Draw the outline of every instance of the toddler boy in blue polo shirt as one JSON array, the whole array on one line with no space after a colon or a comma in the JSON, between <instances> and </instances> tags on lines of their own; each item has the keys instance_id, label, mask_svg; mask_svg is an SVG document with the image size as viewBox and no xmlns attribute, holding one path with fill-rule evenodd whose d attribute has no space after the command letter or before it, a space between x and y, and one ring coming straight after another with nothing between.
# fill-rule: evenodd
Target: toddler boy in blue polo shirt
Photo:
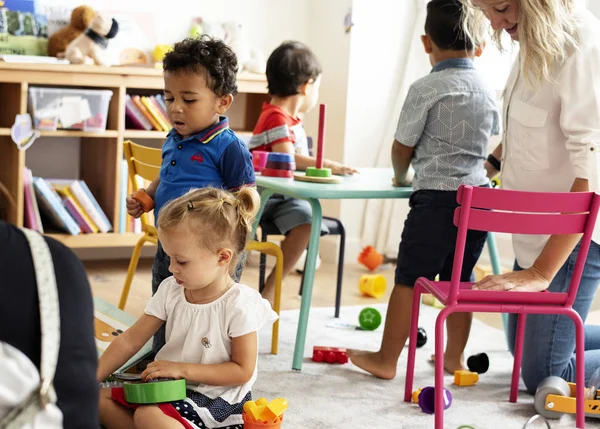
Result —
<instances>
[{"instance_id":1,"label":"toddler boy in blue polo shirt","mask_svg":"<svg viewBox=\"0 0 600 429\"><path fill-rule=\"evenodd\" d=\"M231 105L237 92L236 80L238 69L237 58L231 49L221 41L204 35L202 38L189 38L175 44L172 50L166 54L163 60L164 80L164 95L169 119L173 126L162 148L162 163L159 177L152 182L145 191L155 202L155 219L159 218L161 208L168 202L183 195L191 189L212 186L234 192L245 186L255 186L255 177L250 153L247 147L229 127L227 118L223 116ZM169 270L170 260L159 242L152 269L152 292L154 296L162 281L171 275ZM126 201L128 213L137 218L143 213L141 205L129 195ZM165 344L164 327L154 336L153 353L157 351ZM243 257L236 268L235 279L239 281L244 261Z\"/></svg>"},{"instance_id":2,"label":"toddler boy in blue polo shirt","mask_svg":"<svg viewBox=\"0 0 600 429\"><path fill-rule=\"evenodd\" d=\"M388 379L395 377L397 362L409 335L414 284L419 277L449 281L451 277L457 230L453 222L457 190L460 185L489 186L483 162L487 158L490 135L499 133L499 117L494 99L487 86L474 68L473 59L481 54L482 48L474 45L462 30L462 8L460 0L433 0L428 3L425 31L422 41L433 67L430 74L418 80L411 85L400 116L392 150L392 160L395 176L393 180L396 186L408 185L407 172L411 162L414 168L413 193L409 199L410 211L404 225L399 250L394 287L390 299L381 347L378 352L348 351L348 355L354 364L378 377ZM464 367L463 353L468 339L472 317L472 313L454 313L447 318L448 337L444 360L446 370L451 373ZM461 277L462 282L470 281L473 269L482 251L487 234L481 231L468 231Z\"/></svg>"}]
</instances>

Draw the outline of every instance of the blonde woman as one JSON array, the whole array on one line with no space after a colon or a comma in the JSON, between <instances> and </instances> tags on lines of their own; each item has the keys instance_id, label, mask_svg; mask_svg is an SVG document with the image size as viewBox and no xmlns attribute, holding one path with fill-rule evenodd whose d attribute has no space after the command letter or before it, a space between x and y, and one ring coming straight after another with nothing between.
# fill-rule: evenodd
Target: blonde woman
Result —
<instances>
[{"instance_id":1,"label":"blonde woman","mask_svg":"<svg viewBox=\"0 0 600 429\"><path fill-rule=\"evenodd\" d=\"M495 41L499 43L503 32L508 33L514 42L519 43L520 51L505 89L503 118L505 129L502 143L484 163L490 177L500 172L502 187L506 189L546 192L579 192L598 189L598 151L600 140L600 80L597 76L600 69L600 22L580 3L574 0L461 0L466 6L465 27L472 30L491 23ZM564 292L568 288L579 247L579 236L553 236L513 235L513 245L516 256L514 272L485 278L474 287L489 290L541 291ZM573 323L567 317L550 315L531 315L527 317L522 367L522 376L529 392L533 393L541 380L550 375L559 376L569 381L575 381L575 336ZM596 227L594 241L590 247L574 308L585 321L600 280L600 227ZM600 364L600 326L586 326L586 383ZM514 344L517 315L510 315L509 326L510 344Z\"/></svg>"}]
</instances>

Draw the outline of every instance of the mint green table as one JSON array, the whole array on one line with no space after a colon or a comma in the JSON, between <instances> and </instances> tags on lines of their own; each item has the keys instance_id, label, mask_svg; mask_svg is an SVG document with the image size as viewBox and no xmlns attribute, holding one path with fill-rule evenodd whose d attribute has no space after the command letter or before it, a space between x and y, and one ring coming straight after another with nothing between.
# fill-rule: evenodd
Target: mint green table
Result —
<instances>
[{"instance_id":1,"label":"mint green table","mask_svg":"<svg viewBox=\"0 0 600 429\"><path fill-rule=\"evenodd\" d=\"M344 177L343 182L339 184L322 184L298 181L291 179L256 176L257 185L264 188L261 194L261 206L254 222L252 236L254 236L266 203L271 196L276 193L306 200L311 204L313 218L307 255L299 319L292 368L301 371L308 321L320 236L322 217L321 199L384 199L409 198L413 188L392 186L393 169L389 168L362 168L359 174ZM488 241L494 272L499 273L498 258L494 241Z\"/></svg>"}]
</instances>

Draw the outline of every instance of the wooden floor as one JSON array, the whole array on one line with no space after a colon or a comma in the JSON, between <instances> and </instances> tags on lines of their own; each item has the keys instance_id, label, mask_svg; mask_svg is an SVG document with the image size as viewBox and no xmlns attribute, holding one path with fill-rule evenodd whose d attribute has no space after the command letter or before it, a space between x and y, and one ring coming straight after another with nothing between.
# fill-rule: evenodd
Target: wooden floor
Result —
<instances>
[{"instance_id":1,"label":"wooden floor","mask_svg":"<svg viewBox=\"0 0 600 429\"><path fill-rule=\"evenodd\" d=\"M118 304L127 269L128 261L124 260L117 261L94 261L86 262L85 266L91 282L93 294L111 303ZM360 294L358 286L360 277L368 272L364 267L358 264L347 264L344 268L344 275L342 301L342 305L362 305L366 306L378 303L387 303L393 286L394 270L391 266L376 273L385 276L387 282L386 295L380 299L365 297ZM127 312L137 317L142 314L145 306L151 295L151 260L146 259L141 261L135 276L126 308ZM334 307L337 269L335 264L322 263L315 276L312 304L313 307ZM300 308L300 302L298 294L301 279L301 275L293 272L284 282L282 296L282 310ZM251 254L242 278L242 282L252 287L258 287L258 255ZM499 314L476 314L477 318L494 327L501 327L502 323Z\"/></svg>"}]
</instances>

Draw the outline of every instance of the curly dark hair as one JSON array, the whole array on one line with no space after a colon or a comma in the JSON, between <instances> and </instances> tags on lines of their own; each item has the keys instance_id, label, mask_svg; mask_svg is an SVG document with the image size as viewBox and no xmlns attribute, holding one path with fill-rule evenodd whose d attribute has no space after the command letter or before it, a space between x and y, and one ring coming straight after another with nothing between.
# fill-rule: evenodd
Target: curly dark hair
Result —
<instances>
[{"instance_id":1,"label":"curly dark hair","mask_svg":"<svg viewBox=\"0 0 600 429\"><path fill-rule=\"evenodd\" d=\"M276 48L271 54L267 62L266 71L266 75L268 83L268 90L270 95L282 97L292 96L298 94L301 86L311 80L314 80L323 72L319 61L312 51L305 45L296 41L286 41Z\"/></svg>"},{"instance_id":2,"label":"curly dark hair","mask_svg":"<svg viewBox=\"0 0 600 429\"><path fill-rule=\"evenodd\" d=\"M230 47L221 40L213 38L207 35L203 35L198 38L187 38L175 44L172 50L165 54L163 61L163 71L170 72L184 70L189 70L203 74L207 81L208 86L218 97L230 94L234 96L238 93L236 81L238 69L237 57Z\"/></svg>"},{"instance_id":3,"label":"curly dark hair","mask_svg":"<svg viewBox=\"0 0 600 429\"><path fill-rule=\"evenodd\" d=\"M436 46L443 50L466 50L471 51L474 47L470 38L466 36L462 26L462 5L459 0L431 0L427 5L427 15L425 25L425 32L431 39Z\"/></svg>"}]
</instances>

